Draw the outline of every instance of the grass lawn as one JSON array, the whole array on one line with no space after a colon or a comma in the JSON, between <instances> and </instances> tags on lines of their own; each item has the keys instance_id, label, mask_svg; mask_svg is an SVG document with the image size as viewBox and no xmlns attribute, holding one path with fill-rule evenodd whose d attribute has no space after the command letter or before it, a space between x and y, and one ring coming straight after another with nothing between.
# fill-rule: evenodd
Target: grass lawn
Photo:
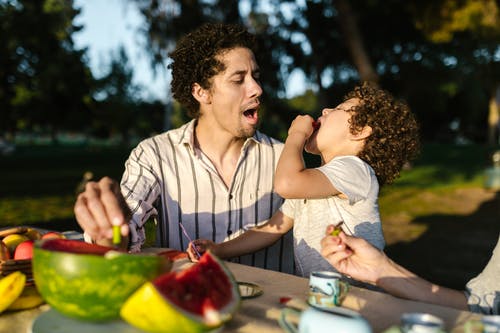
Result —
<instances>
[{"instance_id":1,"label":"grass lawn","mask_svg":"<svg viewBox=\"0 0 500 333\"><path fill-rule=\"evenodd\" d=\"M380 196L380 208L387 245L386 252L397 261L425 277L448 286L459 288L471 277L477 274L488 259L497 239L499 230L500 202L498 193L483 190L484 171L490 164L492 148L477 145L463 146L429 144L424 146L421 155L410 170L405 170L395 183L382 189ZM75 191L85 171L92 171L96 180L106 175L119 180L131 148L102 148L47 146L19 147L12 155L0 157L0 226L31 225L58 230L78 229L73 214Z\"/></svg>"},{"instance_id":2,"label":"grass lawn","mask_svg":"<svg viewBox=\"0 0 500 333\"><path fill-rule=\"evenodd\" d=\"M51 223L73 220L73 213L72 209L75 199L75 193L77 186L82 179L84 172L91 171L97 179L105 175L119 179L123 170L124 161L128 156L130 149L126 148L97 148L50 146L33 146L29 147L18 147L14 154L6 156L0 156L0 214L0 226L11 225L38 224L44 227L50 227Z\"/></svg>"}]
</instances>

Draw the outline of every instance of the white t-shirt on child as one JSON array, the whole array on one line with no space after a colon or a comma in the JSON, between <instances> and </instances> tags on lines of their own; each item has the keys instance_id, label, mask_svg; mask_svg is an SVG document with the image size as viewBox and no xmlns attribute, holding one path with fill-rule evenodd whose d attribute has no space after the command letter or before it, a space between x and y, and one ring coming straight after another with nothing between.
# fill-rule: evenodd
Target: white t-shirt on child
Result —
<instances>
[{"instance_id":1,"label":"white t-shirt on child","mask_svg":"<svg viewBox=\"0 0 500 333\"><path fill-rule=\"evenodd\" d=\"M340 221L344 221L343 231L348 234L363 238L379 249L383 249L385 245L381 224L378 206L378 199L379 185L374 170L365 162L355 156L341 156L334 159L317 169L325 174L337 190L346 195L348 199L342 199L337 196L323 199L287 199L280 209L284 214L294 220L294 250L296 269L296 273L307 278L312 271L325 270L335 270L320 254L321 247L320 242L324 236L326 227L331 224L336 224Z\"/></svg>"}]
</instances>

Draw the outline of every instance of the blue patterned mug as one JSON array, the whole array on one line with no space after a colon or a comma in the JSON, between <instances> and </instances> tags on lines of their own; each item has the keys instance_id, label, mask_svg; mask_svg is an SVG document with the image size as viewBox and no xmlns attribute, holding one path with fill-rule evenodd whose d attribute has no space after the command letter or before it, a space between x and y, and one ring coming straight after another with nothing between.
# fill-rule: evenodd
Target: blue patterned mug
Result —
<instances>
[{"instance_id":1,"label":"blue patterned mug","mask_svg":"<svg viewBox=\"0 0 500 333\"><path fill-rule=\"evenodd\" d=\"M315 271L310 274L309 284L308 303L313 306L321 308L329 308L339 306L349 291L349 284L345 281L342 280L342 275L338 273L329 271Z\"/></svg>"}]
</instances>

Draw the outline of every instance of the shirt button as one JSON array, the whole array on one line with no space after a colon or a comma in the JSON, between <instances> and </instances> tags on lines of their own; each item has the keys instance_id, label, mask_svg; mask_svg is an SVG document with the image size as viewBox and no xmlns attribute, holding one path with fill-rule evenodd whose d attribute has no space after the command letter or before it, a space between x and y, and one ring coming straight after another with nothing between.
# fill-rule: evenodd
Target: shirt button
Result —
<instances>
[{"instance_id":1,"label":"shirt button","mask_svg":"<svg viewBox=\"0 0 500 333\"><path fill-rule=\"evenodd\" d=\"M229 236L232 234L232 230L228 230L227 233L228 237Z\"/></svg>"},{"instance_id":2,"label":"shirt button","mask_svg":"<svg viewBox=\"0 0 500 333\"><path fill-rule=\"evenodd\" d=\"M233 194L230 194L229 197L230 200L234 199L233 198Z\"/></svg>"}]
</instances>

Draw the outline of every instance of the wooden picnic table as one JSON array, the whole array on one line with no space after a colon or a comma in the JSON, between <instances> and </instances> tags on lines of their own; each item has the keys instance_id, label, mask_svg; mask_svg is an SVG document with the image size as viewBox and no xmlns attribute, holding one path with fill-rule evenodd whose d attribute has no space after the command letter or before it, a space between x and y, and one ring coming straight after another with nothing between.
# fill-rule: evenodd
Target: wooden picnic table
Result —
<instances>
[{"instance_id":1,"label":"wooden picnic table","mask_svg":"<svg viewBox=\"0 0 500 333\"><path fill-rule=\"evenodd\" d=\"M305 300L308 289L308 279L287 274L228 262L227 264L237 280L254 283L262 287L263 294L257 297L243 300L237 313L230 322L225 325L221 332L245 332L252 333L283 332L277 321L284 306L279 300L285 297L300 300ZM357 287L352 287L341 306L357 311L368 321L375 333L383 332L388 328L399 323L400 316L406 312L425 312L440 317L445 323L445 328L447 332L459 333L464 331L464 325L468 320L480 318L480 315L468 312L440 306L400 299L387 294ZM4 313L0 315L0 332L19 333L32 332L33 323L37 320L36 328L50 329L50 333L65 332L79 333L83 332L96 333L101 332L128 333L135 333L139 331L120 320L109 323L101 324L85 323L64 317L46 305L34 309L10 313ZM45 331L36 330L32 333L45 333ZM187 259L182 265L190 265ZM45 320L44 325L40 325L41 319Z\"/></svg>"}]
</instances>

